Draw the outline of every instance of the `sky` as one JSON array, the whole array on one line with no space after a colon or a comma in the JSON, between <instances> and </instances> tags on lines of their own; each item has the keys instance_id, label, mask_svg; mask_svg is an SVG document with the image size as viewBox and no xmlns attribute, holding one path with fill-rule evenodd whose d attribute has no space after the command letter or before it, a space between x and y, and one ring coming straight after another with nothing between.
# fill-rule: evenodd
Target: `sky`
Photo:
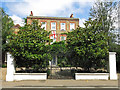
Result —
<instances>
[{"instance_id":1,"label":"sky","mask_svg":"<svg viewBox=\"0 0 120 90\"><path fill-rule=\"evenodd\" d=\"M60 17L70 17L71 14L75 15L74 16L74 18L79 18L79 25L82 27L84 27L83 23L90 17L89 15L90 9L92 6L94 2L94 0L2 0L0 4L6 13L13 19L15 25L16 24L21 24L19 25L23 26L23 18L25 18L30 15L30 11L32 11L34 16L43 16Z\"/></svg>"}]
</instances>

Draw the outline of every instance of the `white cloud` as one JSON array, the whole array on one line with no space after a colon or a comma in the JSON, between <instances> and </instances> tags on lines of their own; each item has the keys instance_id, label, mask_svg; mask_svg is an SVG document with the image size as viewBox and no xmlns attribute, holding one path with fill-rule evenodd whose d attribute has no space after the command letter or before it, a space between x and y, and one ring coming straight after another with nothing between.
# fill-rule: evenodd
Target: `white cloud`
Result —
<instances>
[{"instance_id":1,"label":"white cloud","mask_svg":"<svg viewBox=\"0 0 120 90\"><path fill-rule=\"evenodd\" d=\"M17 3L9 4L7 5L10 11L17 14L21 16L28 16L30 13L30 11L33 11L33 13L35 16L40 15L55 15L59 12L58 11L64 10L67 6L69 8L71 6L72 2L71 1L73 0L68 0L70 1L66 0L62 1L64 0L57 1L59 0L24 0L24 1L20 3L21 2Z\"/></svg>"},{"instance_id":2,"label":"white cloud","mask_svg":"<svg viewBox=\"0 0 120 90\"><path fill-rule=\"evenodd\" d=\"M1 0L1 2L15 2L17 0Z\"/></svg>"},{"instance_id":3,"label":"white cloud","mask_svg":"<svg viewBox=\"0 0 120 90\"><path fill-rule=\"evenodd\" d=\"M63 16L63 15L68 17L70 15L68 14L74 13L78 13L76 12L82 13L84 11L83 8L84 7L92 4L87 2L92 2L92 0L88 0L90 1L86 0L85 1L83 0L84 1L78 0L22 0L22 2L18 2L12 3L7 4L8 9L9 7L10 12L18 15L19 16L28 16L30 13L30 11L33 11L33 14L36 16L40 15L39 16L45 15L43 16ZM80 6L81 7L77 8L77 9L76 11L76 6L72 4L76 2L77 2Z\"/></svg>"},{"instance_id":4,"label":"white cloud","mask_svg":"<svg viewBox=\"0 0 120 90\"><path fill-rule=\"evenodd\" d=\"M80 27L85 27L83 23L85 23L86 19L84 18L80 19L79 18L79 23Z\"/></svg>"},{"instance_id":5,"label":"white cloud","mask_svg":"<svg viewBox=\"0 0 120 90\"><path fill-rule=\"evenodd\" d=\"M15 15L11 16L10 16L14 22L15 25L18 24L21 26L25 25L24 24L23 20L24 21L22 18L21 18Z\"/></svg>"},{"instance_id":6,"label":"white cloud","mask_svg":"<svg viewBox=\"0 0 120 90\"><path fill-rule=\"evenodd\" d=\"M51 16L64 17L68 17L72 14L70 13L73 13L75 18L78 15L76 14L80 14L85 13L85 9L83 9L87 6L91 6L92 5L94 0L23 0L20 2L8 3L7 6L9 8L9 12L8 13L14 14L10 17L14 20L14 23L17 24L17 23L21 25L24 25L20 22L22 22L22 19L19 17L25 17L30 15L30 11L33 11L33 15L36 16ZM84 27L83 22L87 19L83 18L81 20L80 18L80 23L79 23L81 27ZM76 2L79 6L77 8L75 5Z\"/></svg>"}]
</instances>

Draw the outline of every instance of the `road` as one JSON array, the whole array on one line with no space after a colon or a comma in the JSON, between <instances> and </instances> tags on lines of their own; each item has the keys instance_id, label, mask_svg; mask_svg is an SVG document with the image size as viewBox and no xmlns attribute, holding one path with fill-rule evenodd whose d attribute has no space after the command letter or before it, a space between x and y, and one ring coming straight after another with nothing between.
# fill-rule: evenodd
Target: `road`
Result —
<instances>
[{"instance_id":1,"label":"road","mask_svg":"<svg viewBox=\"0 0 120 90\"><path fill-rule=\"evenodd\" d=\"M120 90L120 89L114 87L110 88L112 87L108 88L110 87L101 88L103 87L86 87L88 88L85 87L81 88L83 87L79 88L63 88L65 87L61 88L41 88L37 87L33 88L35 87L29 87L31 88L28 87L26 88L4 88L1 90Z\"/></svg>"}]
</instances>

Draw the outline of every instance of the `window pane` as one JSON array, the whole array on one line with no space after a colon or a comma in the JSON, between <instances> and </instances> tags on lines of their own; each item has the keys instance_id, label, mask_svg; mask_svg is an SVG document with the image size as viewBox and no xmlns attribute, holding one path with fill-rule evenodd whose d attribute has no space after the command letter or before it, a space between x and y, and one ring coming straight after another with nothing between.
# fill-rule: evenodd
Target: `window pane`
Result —
<instances>
[{"instance_id":1,"label":"window pane","mask_svg":"<svg viewBox=\"0 0 120 90\"><path fill-rule=\"evenodd\" d=\"M63 36L61 36L61 41L65 40L65 37Z\"/></svg>"},{"instance_id":2,"label":"window pane","mask_svg":"<svg viewBox=\"0 0 120 90\"><path fill-rule=\"evenodd\" d=\"M70 23L70 30L75 29L75 23Z\"/></svg>"},{"instance_id":3,"label":"window pane","mask_svg":"<svg viewBox=\"0 0 120 90\"><path fill-rule=\"evenodd\" d=\"M52 23L52 25L55 25L55 23Z\"/></svg>"},{"instance_id":4,"label":"window pane","mask_svg":"<svg viewBox=\"0 0 120 90\"><path fill-rule=\"evenodd\" d=\"M41 28L44 28L46 31L46 22L41 22Z\"/></svg>"},{"instance_id":5,"label":"window pane","mask_svg":"<svg viewBox=\"0 0 120 90\"><path fill-rule=\"evenodd\" d=\"M54 30L55 28L53 25L52 29Z\"/></svg>"},{"instance_id":6,"label":"window pane","mask_svg":"<svg viewBox=\"0 0 120 90\"><path fill-rule=\"evenodd\" d=\"M61 23L61 30L65 30L65 23Z\"/></svg>"},{"instance_id":7,"label":"window pane","mask_svg":"<svg viewBox=\"0 0 120 90\"><path fill-rule=\"evenodd\" d=\"M51 24L51 30L56 30L56 24L57 23L53 22Z\"/></svg>"}]
</instances>

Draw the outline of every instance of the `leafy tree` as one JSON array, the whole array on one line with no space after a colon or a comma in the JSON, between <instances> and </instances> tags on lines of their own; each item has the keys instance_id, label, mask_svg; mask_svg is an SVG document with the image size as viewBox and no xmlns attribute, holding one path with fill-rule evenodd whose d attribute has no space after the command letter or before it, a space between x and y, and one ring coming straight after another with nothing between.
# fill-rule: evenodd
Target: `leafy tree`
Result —
<instances>
[{"instance_id":1,"label":"leafy tree","mask_svg":"<svg viewBox=\"0 0 120 90\"><path fill-rule=\"evenodd\" d=\"M120 72L120 64L119 66L120 60L120 45L118 43L116 52L117 54L116 53L117 65L117 71Z\"/></svg>"},{"instance_id":2,"label":"leafy tree","mask_svg":"<svg viewBox=\"0 0 120 90\"><path fill-rule=\"evenodd\" d=\"M65 45L66 47L65 42L66 41L62 41L58 42L54 42L52 45L51 43L51 53L52 55L56 54L56 55L60 56L64 54L65 54L66 50Z\"/></svg>"},{"instance_id":3,"label":"leafy tree","mask_svg":"<svg viewBox=\"0 0 120 90\"><path fill-rule=\"evenodd\" d=\"M98 23L101 22L102 23L101 27L103 27L99 30L101 31L105 31L103 32L107 33L109 38L108 39L109 50L111 51L112 48L116 48L113 46L113 43L117 42L116 41L117 34L116 36L113 32L117 31L116 30L114 23L116 22L118 10L117 12L117 2L116 1L112 1L104 0L106 1L97 0L97 3L96 1L90 11L90 15L92 19L96 19Z\"/></svg>"},{"instance_id":4,"label":"leafy tree","mask_svg":"<svg viewBox=\"0 0 120 90\"><path fill-rule=\"evenodd\" d=\"M7 51L7 45L6 40L7 42L7 36L11 35L13 32L14 31L10 28L12 28L14 24L13 25L13 20L8 16L2 8L0 8L0 13L1 11L0 17L2 21L1 20L2 24L2 30L1 28L2 32L2 61L4 64L5 58L5 54Z\"/></svg>"},{"instance_id":5,"label":"leafy tree","mask_svg":"<svg viewBox=\"0 0 120 90\"><path fill-rule=\"evenodd\" d=\"M49 52L49 44L51 41L49 38L49 34L51 33L46 31L42 28L41 28L37 21L33 21L31 25L27 25L27 24L21 28L20 29L17 35L13 34L14 35L10 36L9 37L8 45L9 51L14 56L17 66L21 67L23 66L27 68L27 70L30 66L31 67L35 70L40 70L38 69L44 68L48 66L49 60L51 60L51 55L47 52Z\"/></svg>"},{"instance_id":6,"label":"leafy tree","mask_svg":"<svg viewBox=\"0 0 120 90\"><path fill-rule=\"evenodd\" d=\"M96 19L98 23L99 22L102 22L102 26L101 30L108 33L109 31L114 30L114 25L113 25L116 20L115 21L116 17L115 14L117 14L117 2L115 2L104 0L106 1L96 0L98 1L94 3L96 4L92 5L94 6L90 9L91 13L90 11L90 17L91 15L92 19Z\"/></svg>"},{"instance_id":7,"label":"leafy tree","mask_svg":"<svg viewBox=\"0 0 120 90\"><path fill-rule=\"evenodd\" d=\"M106 55L108 55L107 37L107 36L103 31L99 31L99 30L101 27L102 23L97 23L97 20L92 20L90 17L89 20L84 23L85 27L85 28L78 27L80 28L78 28L72 32L69 32L67 36L67 44L69 56L68 57L69 62L74 66L79 66L85 69L85 70L89 70L92 67L96 69L99 68L104 67L106 62L107 62L106 57Z\"/></svg>"},{"instance_id":8,"label":"leafy tree","mask_svg":"<svg viewBox=\"0 0 120 90\"><path fill-rule=\"evenodd\" d=\"M90 15L92 18L93 19L97 19L97 22L102 22L102 29L99 30L101 30L108 34L108 38L109 36L108 41L109 51L112 52L116 52L117 54L117 63L119 64L118 62L120 58L119 56L120 54L119 49L119 45L117 45L117 41L116 39L120 37L119 35L114 33L115 32L118 30L116 26L115 27L114 23L117 23L118 15L118 6L116 5L119 5L117 1L114 0L112 1L105 0L105 1L98 0L91 9Z\"/></svg>"},{"instance_id":9,"label":"leafy tree","mask_svg":"<svg viewBox=\"0 0 120 90\"><path fill-rule=\"evenodd\" d=\"M119 66L120 60L120 44L112 43L110 48L110 52L116 52L116 56L117 66L117 71L120 72L120 64Z\"/></svg>"}]
</instances>

